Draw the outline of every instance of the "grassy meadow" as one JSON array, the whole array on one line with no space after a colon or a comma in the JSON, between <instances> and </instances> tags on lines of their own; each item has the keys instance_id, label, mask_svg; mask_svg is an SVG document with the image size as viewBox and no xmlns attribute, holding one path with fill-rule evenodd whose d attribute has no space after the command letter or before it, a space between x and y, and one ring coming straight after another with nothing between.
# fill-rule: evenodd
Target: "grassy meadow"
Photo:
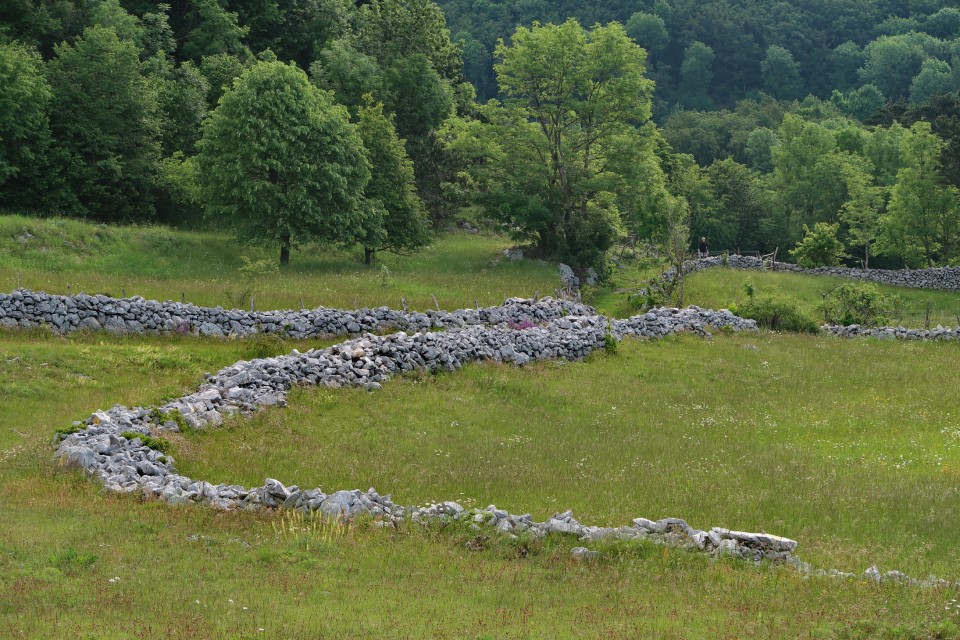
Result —
<instances>
[{"instance_id":1,"label":"grassy meadow","mask_svg":"<svg viewBox=\"0 0 960 640\"><path fill-rule=\"evenodd\" d=\"M209 479L261 483L264 476L328 488L375 486L406 502L448 497L548 515L555 509L573 508L584 522L624 522L635 515L687 517L695 526L728 525L795 536L801 557L818 564L861 571L869 565L956 577L960 402L937 375L956 358L956 345L916 345L773 335L719 336L711 342L685 338L656 343L624 342L615 356L597 355L582 363L544 363L525 369L478 364L458 373L395 379L380 392L298 390L288 408L271 410L223 429L176 439L180 471ZM195 386L203 372L258 354L264 345L178 338L50 337L43 334L0 332L0 531L0 626L9 638L138 638L376 637L505 638L571 637L960 638L959 592L802 577L789 569L706 559L696 554L645 545L601 544L602 560L580 564L569 557L574 540L552 537L540 544L491 539L466 547L476 534L459 528L382 530L359 524L296 533L281 514L222 513L100 494L96 486L50 462L52 430L99 407L156 403ZM305 349L322 343L289 343L273 347Z\"/></svg>"},{"instance_id":2,"label":"grassy meadow","mask_svg":"<svg viewBox=\"0 0 960 640\"><path fill-rule=\"evenodd\" d=\"M724 268L714 268L688 275L685 283L684 304L716 309L725 308L746 298L744 286L748 282L753 284L757 295L783 296L793 298L813 318L823 320L818 308L826 293L848 279L790 273L749 271ZM893 319L894 324L923 329L926 321L927 306L930 305L930 326L954 327L960 325L960 293L877 285L882 292L899 295L903 303ZM628 294L646 286L650 278L660 275L662 268L639 264L614 273L613 284L593 292L591 301L602 313L618 317L628 317L637 312L627 299Z\"/></svg>"},{"instance_id":3,"label":"grassy meadow","mask_svg":"<svg viewBox=\"0 0 960 640\"><path fill-rule=\"evenodd\" d=\"M174 231L161 227L122 227L99 225L62 218L42 219L0 215L0 290L7 291L15 288L19 272L22 287L59 294L70 292L105 293L119 297L122 293L160 300L184 298L198 305L248 308L250 292L254 295L257 310L299 308L301 299L308 308L319 306L342 308L388 306L400 309L402 296L414 310L434 308L433 295L444 309L500 304L508 296L550 295L562 284L555 266L530 260L510 262L501 252L513 244L506 239L478 234L456 233L439 235L432 245L410 256L377 253L377 265L364 266L361 254L329 247L308 246L293 250L289 267L251 279L240 273L244 256L252 261L278 262L278 252L235 244L227 235L205 232Z\"/></svg>"},{"instance_id":4,"label":"grassy meadow","mask_svg":"<svg viewBox=\"0 0 960 640\"><path fill-rule=\"evenodd\" d=\"M265 477L328 490L372 486L405 504L447 499L545 516L570 507L584 523L624 524L634 517L683 517L696 527L727 526L794 537L800 557L818 566L861 572L870 565L960 580L960 399L949 382L956 368L958 345L858 341L765 333L622 343L615 355L597 354L581 363L546 362L532 366L472 365L455 374L401 376L373 394L353 390L295 389L289 407L272 409L214 430L171 437L180 472L215 482L262 483ZM114 403L150 406L193 389L209 373L236 361L330 344L263 338L246 341L0 331L0 637L5 638L524 638L960 638L960 591L805 577L788 568L723 560L645 544L603 543L599 561L575 562L569 552L579 541L552 536L542 541L478 536L464 527L379 529L362 520L345 527L317 522L304 529L287 514L226 513L103 494L96 485L51 461L53 431ZM558 277L552 265L501 260L505 239L467 234L442 235L425 251L410 257L386 256L371 270L348 252L314 248L293 252L291 268L250 281L238 273L243 259L274 259L274 254L234 245L224 235L0 216L0 281L53 292L120 293L224 305L252 286L260 309L307 306L399 305L401 295L415 308L462 306L499 303L504 296L553 292ZM775 288L815 304L825 280L714 269L689 279L687 302L720 308L737 299L750 278L761 293ZM633 314L613 287L596 292L594 301L605 313ZM960 304L955 296L917 292L917 305L934 296L945 323ZM641 285L654 269L631 268L616 286Z\"/></svg>"}]
</instances>

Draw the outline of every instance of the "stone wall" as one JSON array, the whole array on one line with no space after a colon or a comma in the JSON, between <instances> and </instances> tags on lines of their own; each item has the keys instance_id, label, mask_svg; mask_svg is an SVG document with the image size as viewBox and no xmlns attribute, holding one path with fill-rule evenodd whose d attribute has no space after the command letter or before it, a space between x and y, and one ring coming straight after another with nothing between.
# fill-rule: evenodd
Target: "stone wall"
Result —
<instances>
[{"instance_id":1,"label":"stone wall","mask_svg":"<svg viewBox=\"0 0 960 640\"><path fill-rule=\"evenodd\" d=\"M899 270L865 269L842 267L823 267L812 269L805 269L795 264L780 262L776 262L773 270L777 271L815 275L834 276L869 281L874 283L914 288L953 291L960 291L960 267L944 267L912 270L908 269ZM763 262L759 258L738 255L729 255L725 263L731 268L747 270L764 270ZM687 261L684 265L684 273L691 273L710 268L724 266L724 256L713 256L708 258ZM675 277L675 269L670 268L659 277L664 281L669 282Z\"/></svg>"},{"instance_id":2,"label":"stone wall","mask_svg":"<svg viewBox=\"0 0 960 640\"><path fill-rule=\"evenodd\" d=\"M544 322L568 315L590 315L596 313L591 307L578 303L547 298L540 302L516 298L508 300L502 306L452 311L403 312L384 307L351 311L319 307L315 309L252 312L235 309L212 308L171 301L159 302L138 297L119 299L101 295L60 296L20 289L8 294L0 294L0 327L21 328L46 327L59 334L80 330L107 330L115 333L156 334L186 333L221 337L229 335L244 337L259 333L282 334L296 339L392 330L417 331L506 322Z\"/></svg>"},{"instance_id":3,"label":"stone wall","mask_svg":"<svg viewBox=\"0 0 960 640\"><path fill-rule=\"evenodd\" d=\"M398 521L465 520L474 528L489 527L504 535L564 533L589 541L606 538L643 539L718 555L729 554L753 560L789 560L797 542L774 535L734 531L717 527L703 531L673 517L654 521L639 517L621 528L589 526L576 521L571 512L558 513L541 523L528 514L511 514L492 505L484 509L468 509L453 501L417 507L400 505L372 489L327 492L319 488L303 490L269 478L261 487L215 484L178 475L172 459L145 445L148 435L178 429L178 422L198 429L219 425L225 416L284 404L288 390L297 383L332 387L359 386L373 391L394 374L415 369L457 369L467 362L490 360L521 364L550 358L579 359L604 346L610 335L617 339L627 336L658 337L687 330L705 335L709 326L751 331L757 325L728 313L690 309L659 309L625 320L610 321L594 314L562 316L518 329L514 322L518 308L531 317L556 315L558 302L547 299L540 301L512 301L500 310L489 309L485 318L512 318L506 323L471 324L441 332L398 333L382 336L368 334L325 349L236 363L212 375L197 391L155 408L129 408L118 405L74 424L77 431L58 438L56 457L65 465L79 468L113 492L141 492L173 503L198 502L220 509L255 509L288 508L319 512L332 517L370 516L383 526L395 526Z\"/></svg>"}]
</instances>

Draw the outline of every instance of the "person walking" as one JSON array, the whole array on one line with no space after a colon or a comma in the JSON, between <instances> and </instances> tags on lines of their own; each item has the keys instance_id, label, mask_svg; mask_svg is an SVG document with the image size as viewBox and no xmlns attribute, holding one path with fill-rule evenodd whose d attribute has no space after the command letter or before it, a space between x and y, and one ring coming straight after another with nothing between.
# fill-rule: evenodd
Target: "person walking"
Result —
<instances>
[{"instance_id":1,"label":"person walking","mask_svg":"<svg viewBox=\"0 0 960 640\"><path fill-rule=\"evenodd\" d=\"M701 259L709 257L709 253L707 241L706 237L701 237L698 248L699 256Z\"/></svg>"}]
</instances>

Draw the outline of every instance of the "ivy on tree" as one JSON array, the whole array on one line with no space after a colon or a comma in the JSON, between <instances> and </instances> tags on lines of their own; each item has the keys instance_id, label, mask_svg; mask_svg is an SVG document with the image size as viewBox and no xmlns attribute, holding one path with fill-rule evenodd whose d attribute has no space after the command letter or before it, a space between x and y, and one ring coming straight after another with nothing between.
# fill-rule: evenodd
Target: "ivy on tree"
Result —
<instances>
[{"instance_id":1,"label":"ivy on tree","mask_svg":"<svg viewBox=\"0 0 960 640\"><path fill-rule=\"evenodd\" d=\"M240 239L279 248L281 264L288 264L291 247L309 241L346 243L357 237L364 223L363 193L371 175L363 144L344 107L334 103L332 96L311 84L304 72L294 66L274 61L261 61L245 71L221 99L219 105L204 122L197 160L198 180L210 215L234 229Z\"/></svg>"}]
</instances>

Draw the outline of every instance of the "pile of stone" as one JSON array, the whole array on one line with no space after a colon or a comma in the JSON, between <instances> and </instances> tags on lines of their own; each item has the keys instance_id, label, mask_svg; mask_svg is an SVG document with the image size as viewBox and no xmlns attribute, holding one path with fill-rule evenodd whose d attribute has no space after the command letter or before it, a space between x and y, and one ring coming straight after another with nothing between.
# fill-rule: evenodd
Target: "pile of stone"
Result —
<instances>
[{"instance_id":1,"label":"pile of stone","mask_svg":"<svg viewBox=\"0 0 960 640\"><path fill-rule=\"evenodd\" d=\"M881 284L913 288L954 291L960 291L960 267L944 267L921 269L886 270L882 269L865 269L842 267L822 267L811 269L806 269L791 263L778 262L765 264L759 257L735 255L715 256L685 262L683 268L685 274L722 266L744 270L771 270L812 275L833 276L868 281ZM650 284L653 290L660 291L676 278L676 268L670 268L659 277L657 282ZM645 295L647 290L642 290L639 295Z\"/></svg>"},{"instance_id":2,"label":"pile of stone","mask_svg":"<svg viewBox=\"0 0 960 640\"><path fill-rule=\"evenodd\" d=\"M212 308L171 301L159 302L138 297L118 299L102 295L60 296L20 289L8 294L0 294L0 327L21 328L47 327L59 334L82 330L137 334L170 334L179 333L222 337L230 335L244 337L259 333L280 334L296 339L392 330L419 331L471 325L549 321L567 315L591 315L596 312L587 305L548 298L536 301L518 298L509 299L501 306L453 311L406 312L383 307L351 311L319 307L315 309L252 312L235 309Z\"/></svg>"},{"instance_id":3,"label":"pile of stone","mask_svg":"<svg viewBox=\"0 0 960 640\"><path fill-rule=\"evenodd\" d=\"M577 522L569 511L537 523L529 514L514 515L492 506L479 511L451 501L419 507L399 505L372 489L325 492L319 488L304 490L268 478L263 486L251 488L196 480L177 474L173 459L149 446L151 435L182 427L203 428L218 425L227 415L284 403L288 389L297 383L335 387L358 386L373 390L395 373L417 369L455 369L470 361L491 360L520 364L550 358L579 359L604 346L608 335L618 339L627 335L654 338L680 332L706 333L707 327L749 330L756 326L729 313L689 309L660 309L627 320L613 321L594 315L560 317L529 328L516 329L502 323L492 326L476 324L437 333L367 335L324 349L236 363L211 376L197 391L156 408L129 408L118 405L75 424L75 432L58 437L56 457L65 465L77 467L103 484L107 491L126 493L136 491L174 503L199 502L220 509L301 509L336 517L370 516L387 527L401 521L462 520L477 528L490 527L503 535L565 533L589 542L605 538L644 539L718 555L729 554L754 560L788 560L797 543L772 535L732 531L720 528L700 532L677 518L654 522L639 517L630 525L616 528L587 526ZM521 309L532 317L549 316L557 307L553 300L511 302L499 311L488 310L484 317L502 319Z\"/></svg>"},{"instance_id":4,"label":"pile of stone","mask_svg":"<svg viewBox=\"0 0 960 640\"><path fill-rule=\"evenodd\" d=\"M646 338L660 338L677 332L688 332L706 337L710 335L708 327L721 328L737 331L749 331L758 329L756 320L740 318L728 310L705 310L695 306L691 306L683 309L662 307L622 320L617 319L611 320L611 333L619 338L627 335Z\"/></svg>"}]
</instances>

